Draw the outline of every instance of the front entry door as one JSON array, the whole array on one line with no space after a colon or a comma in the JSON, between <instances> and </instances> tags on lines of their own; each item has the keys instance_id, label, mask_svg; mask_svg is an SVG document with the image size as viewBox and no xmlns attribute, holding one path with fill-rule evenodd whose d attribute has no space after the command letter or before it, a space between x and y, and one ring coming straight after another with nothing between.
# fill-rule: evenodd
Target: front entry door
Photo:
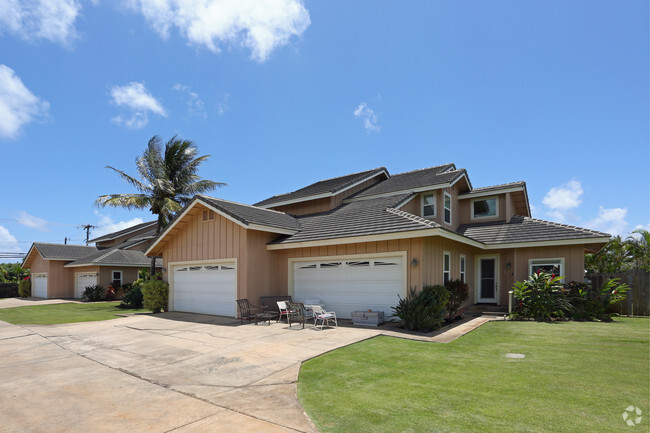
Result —
<instances>
[{"instance_id":1,"label":"front entry door","mask_svg":"<svg viewBox=\"0 0 650 433\"><path fill-rule=\"evenodd\" d=\"M497 257L487 257L485 258L479 258L478 263L478 283L479 291L478 302L489 303L497 303L497 286L496 269Z\"/></svg>"}]
</instances>

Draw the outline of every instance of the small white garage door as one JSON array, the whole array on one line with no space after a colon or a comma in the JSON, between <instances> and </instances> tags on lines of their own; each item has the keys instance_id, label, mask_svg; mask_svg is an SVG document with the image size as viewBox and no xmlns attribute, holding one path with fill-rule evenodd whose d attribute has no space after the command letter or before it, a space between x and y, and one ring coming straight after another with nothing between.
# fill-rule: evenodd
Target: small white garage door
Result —
<instances>
[{"instance_id":1,"label":"small white garage door","mask_svg":"<svg viewBox=\"0 0 650 433\"><path fill-rule=\"evenodd\" d=\"M337 317L350 318L351 311L363 311L370 309L377 311L383 311L386 318L393 315L391 307L396 306L399 300L398 295L404 298L404 271L402 257L383 257L356 259L303 262L294 262L294 299L298 302L319 299L325 306L327 310L336 311Z\"/></svg>"},{"instance_id":2,"label":"small white garage door","mask_svg":"<svg viewBox=\"0 0 650 433\"><path fill-rule=\"evenodd\" d=\"M33 274L32 276L33 292L33 296L43 298L47 298L47 274Z\"/></svg>"},{"instance_id":3,"label":"small white garage door","mask_svg":"<svg viewBox=\"0 0 650 433\"><path fill-rule=\"evenodd\" d=\"M179 311L236 317L236 271L235 262L220 264L200 264L189 266L175 266L173 277L173 311Z\"/></svg>"},{"instance_id":4,"label":"small white garage door","mask_svg":"<svg viewBox=\"0 0 650 433\"><path fill-rule=\"evenodd\" d=\"M76 283L75 298L81 298L87 286L97 285L97 273L81 273L77 274Z\"/></svg>"}]
</instances>

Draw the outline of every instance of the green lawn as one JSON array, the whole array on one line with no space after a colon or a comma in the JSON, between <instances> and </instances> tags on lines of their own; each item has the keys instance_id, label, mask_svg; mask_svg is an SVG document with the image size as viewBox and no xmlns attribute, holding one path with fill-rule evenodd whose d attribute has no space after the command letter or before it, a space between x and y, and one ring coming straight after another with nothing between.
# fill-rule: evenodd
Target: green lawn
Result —
<instances>
[{"instance_id":1,"label":"green lawn","mask_svg":"<svg viewBox=\"0 0 650 433\"><path fill-rule=\"evenodd\" d=\"M581 323L491 322L449 344L427 343L388 337L377 337L331 352L307 362L302 366L298 383L298 396L310 417L323 432L564 432L613 432L650 431L650 320L621 318L614 323ZM642 423L633 429L623 422L622 414L630 404L643 410ZM506 353L526 354L525 359L507 359Z\"/></svg>"},{"instance_id":2,"label":"green lawn","mask_svg":"<svg viewBox=\"0 0 650 433\"><path fill-rule=\"evenodd\" d=\"M14 324L56 324L108 320L118 318L117 314L133 313L140 312L149 312L145 310L123 309L117 308L118 302L101 302L97 303L69 303L34 306L29 306L0 309L0 320Z\"/></svg>"}]
</instances>

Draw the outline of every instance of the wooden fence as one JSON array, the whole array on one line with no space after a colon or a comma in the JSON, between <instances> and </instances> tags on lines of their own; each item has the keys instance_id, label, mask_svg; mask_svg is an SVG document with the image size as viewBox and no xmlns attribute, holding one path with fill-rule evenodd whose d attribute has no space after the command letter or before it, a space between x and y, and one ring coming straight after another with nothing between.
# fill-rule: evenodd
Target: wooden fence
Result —
<instances>
[{"instance_id":1,"label":"wooden fence","mask_svg":"<svg viewBox=\"0 0 650 433\"><path fill-rule=\"evenodd\" d=\"M629 285L630 289L627 293L627 300L622 302L620 313L624 315L641 316L650 316L650 272L641 270L636 270L627 272L600 274L587 274L587 278L592 282L593 287L601 287L609 279L614 278L618 278L623 282Z\"/></svg>"}]
</instances>

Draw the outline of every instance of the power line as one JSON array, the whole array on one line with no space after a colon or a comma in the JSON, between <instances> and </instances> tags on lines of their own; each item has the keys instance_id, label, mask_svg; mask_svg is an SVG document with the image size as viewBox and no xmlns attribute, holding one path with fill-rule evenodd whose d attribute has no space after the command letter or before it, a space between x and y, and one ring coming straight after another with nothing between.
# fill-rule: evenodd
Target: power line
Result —
<instances>
[{"instance_id":1,"label":"power line","mask_svg":"<svg viewBox=\"0 0 650 433\"><path fill-rule=\"evenodd\" d=\"M78 226L78 228L81 228L85 230L86 232L86 245L88 245L89 241L89 234L91 229L96 228L98 228L95 226L90 224L86 224L84 225Z\"/></svg>"}]
</instances>

